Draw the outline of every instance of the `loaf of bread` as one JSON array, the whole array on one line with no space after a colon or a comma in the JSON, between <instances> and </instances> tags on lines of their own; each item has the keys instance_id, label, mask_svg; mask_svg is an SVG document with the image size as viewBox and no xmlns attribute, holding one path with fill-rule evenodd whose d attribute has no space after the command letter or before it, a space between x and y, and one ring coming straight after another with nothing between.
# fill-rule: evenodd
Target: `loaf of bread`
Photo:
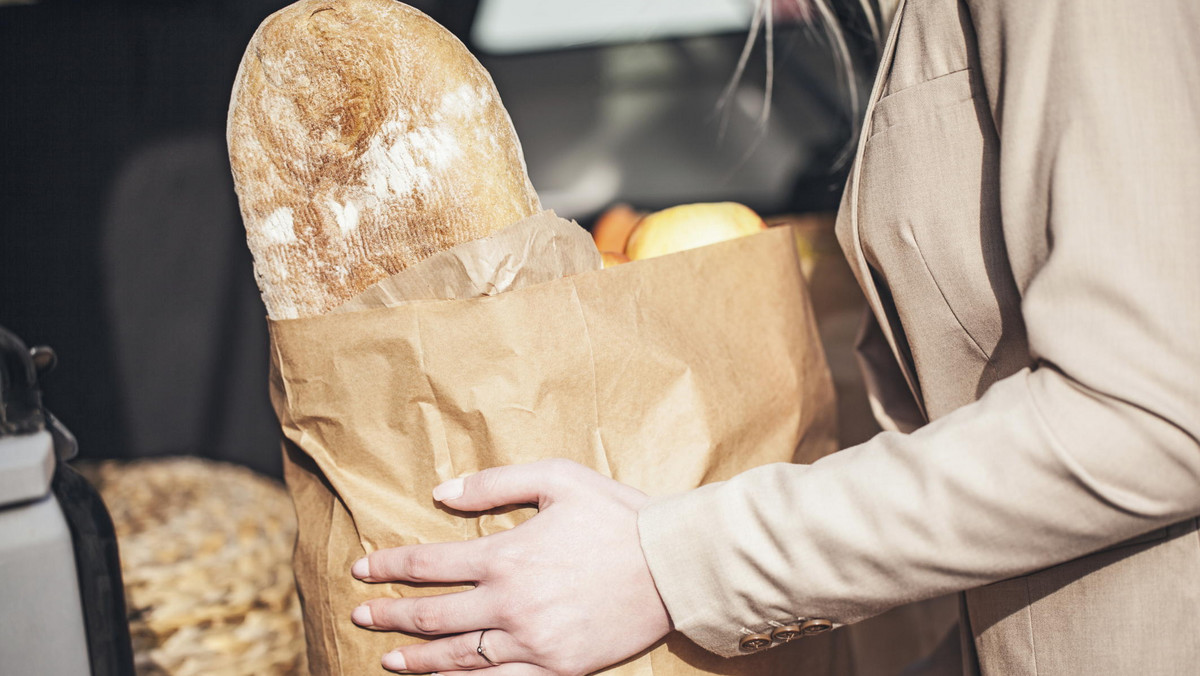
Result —
<instances>
[{"instance_id":1,"label":"loaf of bread","mask_svg":"<svg viewBox=\"0 0 1200 676\"><path fill-rule=\"evenodd\" d=\"M301 0L265 19L246 49L233 87L227 133L232 170L262 298L271 319L290 319L323 314L377 282L440 250L487 235L539 211L539 200L528 179L519 142L489 74L454 36L418 10L391 0Z\"/></svg>"}]
</instances>

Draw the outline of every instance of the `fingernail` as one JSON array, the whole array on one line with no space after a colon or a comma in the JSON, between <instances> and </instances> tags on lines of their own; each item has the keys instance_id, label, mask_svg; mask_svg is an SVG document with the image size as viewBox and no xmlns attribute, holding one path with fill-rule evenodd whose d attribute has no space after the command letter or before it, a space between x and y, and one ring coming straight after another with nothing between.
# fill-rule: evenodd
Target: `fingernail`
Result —
<instances>
[{"instance_id":1,"label":"fingernail","mask_svg":"<svg viewBox=\"0 0 1200 676\"><path fill-rule=\"evenodd\" d=\"M457 478L445 482L436 487L433 491L433 498L437 501L442 502L459 498L464 494L464 478Z\"/></svg>"},{"instance_id":2,"label":"fingernail","mask_svg":"<svg viewBox=\"0 0 1200 676\"><path fill-rule=\"evenodd\" d=\"M393 651L384 655L382 659L382 666L387 669L395 671L406 670L406 664L403 655L398 651Z\"/></svg>"},{"instance_id":3,"label":"fingernail","mask_svg":"<svg viewBox=\"0 0 1200 676\"><path fill-rule=\"evenodd\" d=\"M360 605L352 611L351 619L357 624L361 626L373 626L373 621L370 607L366 605Z\"/></svg>"},{"instance_id":4,"label":"fingernail","mask_svg":"<svg viewBox=\"0 0 1200 676\"><path fill-rule=\"evenodd\" d=\"M366 579L370 576L369 562L367 557L362 557L353 564L351 572L353 576L359 579Z\"/></svg>"}]
</instances>

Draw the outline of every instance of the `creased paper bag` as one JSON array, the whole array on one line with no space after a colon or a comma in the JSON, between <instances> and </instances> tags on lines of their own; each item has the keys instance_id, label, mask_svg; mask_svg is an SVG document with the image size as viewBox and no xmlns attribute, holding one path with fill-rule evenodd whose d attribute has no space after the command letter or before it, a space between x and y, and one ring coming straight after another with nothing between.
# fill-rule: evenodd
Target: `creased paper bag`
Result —
<instances>
[{"instance_id":1,"label":"creased paper bag","mask_svg":"<svg viewBox=\"0 0 1200 676\"><path fill-rule=\"evenodd\" d=\"M369 585L352 579L349 568L363 553L399 545L469 539L510 528L533 514L531 508L500 510L480 516L449 511L432 502L431 489L442 481L489 467L553 457L569 458L655 496L679 492L771 462L811 462L836 449L833 392L790 228L775 228L761 234L654 259L544 281L486 297L420 301L271 323L272 400L284 431L285 474L297 511L299 532L294 561L304 612L310 668L317 675L383 674L379 659L386 651L419 638L358 628L349 620L352 609L368 598L445 593L446 586ZM605 673L623 676L672 676L688 674L784 675L827 672L831 646L826 637L809 638L745 658L724 660L673 634L665 643ZM432 267L434 276L455 277L455 253Z\"/></svg>"}]
</instances>

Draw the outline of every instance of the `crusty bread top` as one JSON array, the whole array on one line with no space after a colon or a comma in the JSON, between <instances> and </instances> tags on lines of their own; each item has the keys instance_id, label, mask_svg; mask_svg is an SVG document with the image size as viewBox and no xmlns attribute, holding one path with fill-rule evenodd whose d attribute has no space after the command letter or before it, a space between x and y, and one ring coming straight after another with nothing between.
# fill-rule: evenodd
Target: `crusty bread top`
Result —
<instances>
[{"instance_id":1,"label":"crusty bread top","mask_svg":"<svg viewBox=\"0 0 1200 676\"><path fill-rule=\"evenodd\" d=\"M421 12L392 0L302 0L268 17L254 34L242 60L233 89L227 133L231 164L260 289L270 318L285 319L322 314L376 282L442 249L489 234L540 210L538 199L527 177L519 142L489 75L456 38Z\"/></svg>"}]
</instances>

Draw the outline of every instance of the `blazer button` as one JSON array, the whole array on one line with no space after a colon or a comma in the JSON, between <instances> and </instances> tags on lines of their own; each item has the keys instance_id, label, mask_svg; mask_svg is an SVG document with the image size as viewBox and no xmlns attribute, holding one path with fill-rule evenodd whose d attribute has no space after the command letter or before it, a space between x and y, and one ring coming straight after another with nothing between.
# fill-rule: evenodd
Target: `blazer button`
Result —
<instances>
[{"instance_id":1,"label":"blazer button","mask_svg":"<svg viewBox=\"0 0 1200 676\"><path fill-rule=\"evenodd\" d=\"M825 619L811 619L801 624L800 631L803 636L810 636L822 633L832 629L832 622Z\"/></svg>"},{"instance_id":2,"label":"blazer button","mask_svg":"<svg viewBox=\"0 0 1200 676\"><path fill-rule=\"evenodd\" d=\"M739 646L743 651L749 652L753 652L761 650L769 646L772 641L771 636L764 634L751 634L743 637L740 641Z\"/></svg>"},{"instance_id":3,"label":"blazer button","mask_svg":"<svg viewBox=\"0 0 1200 676\"><path fill-rule=\"evenodd\" d=\"M795 639L802 635L802 631L799 625L792 624L779 627L772 632L772 639L777 642L785 643Z\"/></svg>"}]
</instances>

